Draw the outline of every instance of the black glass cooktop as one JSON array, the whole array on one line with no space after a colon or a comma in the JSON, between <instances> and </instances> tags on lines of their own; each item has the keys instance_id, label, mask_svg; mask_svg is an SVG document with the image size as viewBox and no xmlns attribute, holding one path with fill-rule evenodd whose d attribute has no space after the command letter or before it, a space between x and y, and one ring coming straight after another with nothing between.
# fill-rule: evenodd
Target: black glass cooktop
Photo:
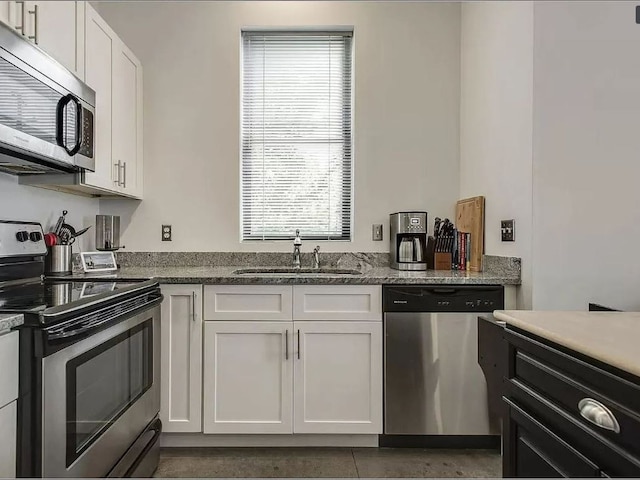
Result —
<instances>
[{"instance_id":1,"label":"black glass cooktop","mask_svg":"<svg viewBox=\"0 0 640 480\"><path fill-rule=\"evenodd\" d=\"M52 280L36 281L24 284L9 286L0 289L0 311L11 312L40 313L50 308L68 305L93 297L108 298L111 294L140 284L140 282L120 282L106 278L92 280Z\"/></svg>"}]
</instances>

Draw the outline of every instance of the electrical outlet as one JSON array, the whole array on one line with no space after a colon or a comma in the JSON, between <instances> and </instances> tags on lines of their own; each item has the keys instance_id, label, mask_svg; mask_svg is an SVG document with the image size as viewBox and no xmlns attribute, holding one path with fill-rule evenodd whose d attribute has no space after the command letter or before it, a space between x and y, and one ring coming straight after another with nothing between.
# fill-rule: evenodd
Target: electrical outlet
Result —
<instances>
[{"instance_id":1,"label":"electrical outlet","mask_svg":"<svg viewBox=\"0 0 640 480\"><path fill-rule=\"evenodd\" d=\"M515 220L511 219L512 220L501 220L501 238L503 242L511 242L515 241Z\"/></svg>"},{"instance_id":2,"label":"electrical outlet","mask_svg":"<svg viewBox=\"0 0 640 480\"><path fill-rule=\"evenodd\" d=\"M162 241L172 241L172 226L170 225L162 225Z\"/></svg>"},{"instance_id":3,"label":"electrical outlet","mask_svg":"<svg viewBox=\"0 0 640 480\"><path fill-rule=\"evenodd\" d=\"M382 241L383 239L383 225L381 224L373 224L372 229L372 240L375 241Z\"/></svg>"}]
</instances>

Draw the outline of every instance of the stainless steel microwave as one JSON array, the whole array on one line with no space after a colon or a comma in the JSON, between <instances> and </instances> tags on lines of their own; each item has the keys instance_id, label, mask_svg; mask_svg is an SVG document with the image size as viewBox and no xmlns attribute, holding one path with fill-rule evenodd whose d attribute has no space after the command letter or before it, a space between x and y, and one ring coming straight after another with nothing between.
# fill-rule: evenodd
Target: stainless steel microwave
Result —
<instances>
[{"instance_id":1,"label":"stainless steel microwave","mask_svg":"<svg viewBox=\"0 0 640 480\"><path fill-rule=\"evenodd\" d=\"M77 172L83 169L95 171L94 141L95 92L47 54L8 27L0 23L0 171L17 175L28 174Z\"/></svg>"}]
</instances>

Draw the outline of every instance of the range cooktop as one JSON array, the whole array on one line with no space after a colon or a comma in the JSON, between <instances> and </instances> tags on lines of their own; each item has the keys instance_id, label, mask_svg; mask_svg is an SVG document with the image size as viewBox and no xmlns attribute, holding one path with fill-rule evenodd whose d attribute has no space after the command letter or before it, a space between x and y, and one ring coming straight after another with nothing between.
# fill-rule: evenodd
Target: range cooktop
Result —
<instances>
[{"instance_id":1,"label":"range cooktop","mask_svg":"<svg viewBox=\"0 0 640 480\"><path fill-rule=\"evenodd\" d=\"M148 280L134 281L119 281L113 278L100 277L91 279L85 278L52 279L34 280L0 287L0 313L25 313L25 324L42 323L52 323L44 319L47 315L58 314L91 304L107 303L111 300L125 294L129 296L139 290L146 290L158 282Z\"/></svg>"}]
</instances>

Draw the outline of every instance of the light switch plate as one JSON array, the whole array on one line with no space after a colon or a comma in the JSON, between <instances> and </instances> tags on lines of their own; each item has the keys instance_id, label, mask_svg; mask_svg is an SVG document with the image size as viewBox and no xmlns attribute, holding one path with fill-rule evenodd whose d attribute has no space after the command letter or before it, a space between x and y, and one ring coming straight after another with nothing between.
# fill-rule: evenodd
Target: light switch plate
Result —
<instances>
[{"instance_id":1,"label":"light switch plate","mask_svg":"<svg viewBox=\"0 0 640 480\"><path fill-rule=\"evenodd\" d=\"M515 220L511 219L512 220L501 220L501 240L504 242L511 242L515 241Z\"/></svg>"},{"instance_id":2,"label":"light switch plate","mask_svg":"<svg viewBox=\"0 0 640 480\"><path fill-rule=\"evenodd\" d=\"M381 224L373 224L372 229L372 240L375 241L382 241L383 239L383 225Z\"/></svg>"},{"instance_id":3,"label":"light switch plate","mask_svg":"<svg viewBox=\"0 0 640 480\"><path fill-rule=\"evenodd\" d=\"M162 238L161 236L162 241L172 241L172 226L170 225L162 225Z\"/></svg>"}]
</instances>

